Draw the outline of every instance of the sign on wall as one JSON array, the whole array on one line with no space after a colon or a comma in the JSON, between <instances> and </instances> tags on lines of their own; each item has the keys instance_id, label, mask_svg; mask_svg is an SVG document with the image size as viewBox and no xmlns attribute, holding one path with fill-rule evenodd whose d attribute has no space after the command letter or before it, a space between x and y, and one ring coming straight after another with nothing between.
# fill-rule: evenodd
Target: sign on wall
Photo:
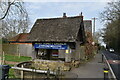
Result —
<instances>
[{"instance_id":1,"label":"sign on wall","mask_svg":"<svg viewBox=\"0 0 120 80\"><path fill-rule=\"evenodd\" d=\"M61 49L66 50L68 46L67 45L55 44L34 44L34 48L43 49Z\"/></svg>"}]
</instances>

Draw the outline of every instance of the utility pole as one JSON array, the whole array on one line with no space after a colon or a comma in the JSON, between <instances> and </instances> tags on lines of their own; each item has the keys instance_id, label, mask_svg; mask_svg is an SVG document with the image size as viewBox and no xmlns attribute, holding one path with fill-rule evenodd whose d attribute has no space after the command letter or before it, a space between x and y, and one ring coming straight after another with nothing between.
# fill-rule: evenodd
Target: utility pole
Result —
<instances>
[{"instance_id":1,"label":"utility pole","mask_svg":"<svg viewBox=\"0 0 120 80\"><path fill-rule=\"evenodd\" d=\"M91 18L93 19L93 36L95 39L95 22L97 18L93 17L95 18Z\"/></svg>"},{"instance_id":2,"label":"utility pole","mask_svg":"<svg viewBox=\"0 0 120 80\"><path fill-rule=\"evenodd\" d=\"M0 65L2 65L2 35L0 35ZM0 21L0 30L2 30L2 21ZM0 34L2 34L2 31L0 31ZM1 13L0 16L2 15Z\"/></svg>"}]
</instances>

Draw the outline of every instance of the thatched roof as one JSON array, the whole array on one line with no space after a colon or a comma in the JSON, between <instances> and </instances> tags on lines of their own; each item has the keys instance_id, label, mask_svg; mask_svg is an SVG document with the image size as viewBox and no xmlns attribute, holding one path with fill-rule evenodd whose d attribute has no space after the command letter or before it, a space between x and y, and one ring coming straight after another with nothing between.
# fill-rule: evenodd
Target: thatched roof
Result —
<instances>
[{"instance_id":1,"label":"thatched roof","mask_svg":"<svg viewBox=\"0 0 120 80\"><path fill-rule=\"evenodd\" d=\"M73 17L68 17L58 18L42 19L37 19L33 27L30 32L29 41L33 41L46 42L75 42L78 36L78 33L82 33L81 34L83 33L79 31L82 31L79 29L83 29L82 27L84 26L80 24L84 23L83 22L83 16L77 16Z\"/></svg>"}]
</instances>

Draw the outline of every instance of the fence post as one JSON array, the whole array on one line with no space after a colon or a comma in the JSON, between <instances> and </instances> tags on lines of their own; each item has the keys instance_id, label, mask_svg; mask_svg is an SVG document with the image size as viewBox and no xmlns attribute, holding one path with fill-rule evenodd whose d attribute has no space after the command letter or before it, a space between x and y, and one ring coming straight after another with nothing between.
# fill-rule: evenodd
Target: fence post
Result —
<instances>
[{"instance_id":1,"label":"fence post","mask_svg":"<svg viewBox=\"0 0 120 80\"><path fill-rule=\"evenodd\" d=\"M17 49L18 57L20 58L21 55L20 54L19 49L19 45L17 45Z\"/></svg>"},{"instance_id":2,"label":"fence post","mask_svg":"<svg viewBox=\"0 0 120 80\"><path fill-rule=\"evenodd\" d=\"M50 78L50 70L48 68L47 73L47 79L49 80Z\"/></svg>"},{"instance_id":3,"label":"fence post","mask_svg":"<svg viewBox=\"0 0 120 80\"><path fill-rule=\"evenodd\" d=\"M25 71L21 70L21 80L24 80L24 72ZM25 66L21 65L22 68Z\"/></svg>"},{"instance_id":4,"label":"fence post","mask_svg":"<svg viewBox=\"0 0 120 80\"><path fill-rule=\"evenodd\" d=\"M5 54L3 50L3 54L2 57L3 57L2 61L2 65L6 64L5 63Z\"/></svg>"},{"instance_id":5,"label":"fence post","mask_svg":"<svg viewBox=\"0 0 120 80\"><path fill-rule=\"evenodd\" d=\"M2 59L0 54L0 65L2 65Z\"/></svg>"}]
</instances>

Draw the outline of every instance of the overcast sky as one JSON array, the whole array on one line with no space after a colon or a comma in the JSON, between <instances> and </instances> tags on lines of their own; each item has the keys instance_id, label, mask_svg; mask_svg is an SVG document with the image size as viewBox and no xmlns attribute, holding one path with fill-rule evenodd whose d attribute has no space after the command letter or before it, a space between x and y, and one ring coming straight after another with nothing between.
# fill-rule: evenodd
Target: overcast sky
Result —
<instances>
[{"instance_id":1,"label":"overcast sky","mask_svg":"<svg viewBox=\"0 0 120 80\"><path fill-rule=\"evenodd\" d=\"M56 2L54 0L50 2L46 2L48 1L44 2L38 1L39 2L35 1L32 0L31 2L26 2L26 7L29 14L30 20L31 20L31 24L30 27L32 27L36 20L36 19L47 18L51 18L62 17L64 12L65 13L66 13L68 17L73 16L78 16L82 11L84 18L84 20L92 20L90 19L94 17L98 18L96 21L96 31L97 31L102 28L103 28L103 24L102 26L103 23L100 23L99 18L100 11L101 12L102 12L108 1L106 1L100 0L99 2L93 1L89 2L91 1L86 1L82 2L84 1L77 2L79 1L72 2L68 1L70 2L65 1L67 2L60 2L58 1L60 0L56 0L59 2Z\"/></svg>"}]
</instances>

